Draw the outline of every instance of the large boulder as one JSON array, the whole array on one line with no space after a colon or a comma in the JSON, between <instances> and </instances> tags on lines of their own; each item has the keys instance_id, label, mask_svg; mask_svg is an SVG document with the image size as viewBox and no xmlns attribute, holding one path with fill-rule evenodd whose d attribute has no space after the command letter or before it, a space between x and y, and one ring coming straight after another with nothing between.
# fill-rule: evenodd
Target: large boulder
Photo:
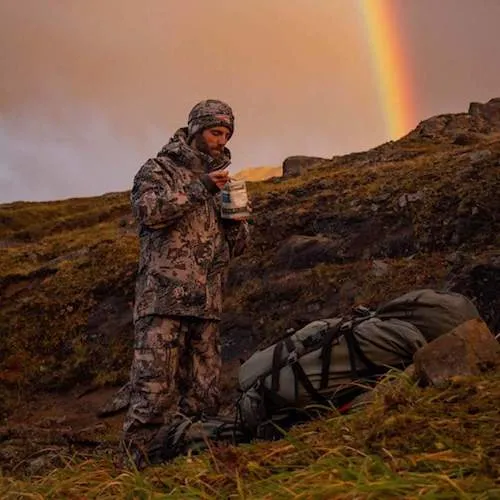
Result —
<instances>
[{"instance_id":1,"label":"large boulder","mask_svg":"<svg viewBox=\"0 0 500 500\"><path fill-rule=\"evenodd\" d=\"M452 331L436 339L423 347L415 354L414 361L416 377L425 384L430 384L437 387L443 387L455 377L472 376L479 375L483 372L500 368L500 345L490 331L485 323L480 319L476 318L463 323Z\"/></svg>"}]
</instances>

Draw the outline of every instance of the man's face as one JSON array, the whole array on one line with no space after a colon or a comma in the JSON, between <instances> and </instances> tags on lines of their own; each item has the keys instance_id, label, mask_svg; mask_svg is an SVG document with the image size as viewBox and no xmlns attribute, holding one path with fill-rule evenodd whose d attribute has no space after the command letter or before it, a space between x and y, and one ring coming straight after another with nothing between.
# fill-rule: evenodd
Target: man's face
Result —
<instances>
[{"instance_id":1,"label":"man's face","mask_svg":"<svg viewBox=\"0 0 500 500\"><path fill-rule=\"evenodd\" d=\"M219 158L223 152L225 146L229 139L231 134L229 129L223 126L217 126L203 130L203 132L197 136L196 143L196 147L201 151L209 155L214 158Z\"/></svg>"}]
</instances>

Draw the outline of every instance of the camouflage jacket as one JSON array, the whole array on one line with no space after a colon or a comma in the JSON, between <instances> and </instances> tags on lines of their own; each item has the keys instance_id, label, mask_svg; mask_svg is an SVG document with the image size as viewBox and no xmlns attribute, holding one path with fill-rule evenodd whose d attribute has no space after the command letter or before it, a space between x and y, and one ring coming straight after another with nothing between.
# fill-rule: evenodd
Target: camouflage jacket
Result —
<instances>
[{"instance_id":1,"label":"camouflage jacket","mask_svg":"<svg viewBox=\"0 0 500 500\"><path fill-rule=\"evenodd\" d=\"M191 316L209 319L220 319L223 292L230 257L241 254L249 241L248 223L220 219L220 209L219 192L215 185L206 182L206 172L224 168L229 164L230 153L226 150L222 160L215 160L191 147L186 143L187 129L180 129L156 157L147 161L135 176L131 196L132 210L139 224L140 256L135 298L134 319L149 315L170 315Z\"/></svg>"}]
</instances>

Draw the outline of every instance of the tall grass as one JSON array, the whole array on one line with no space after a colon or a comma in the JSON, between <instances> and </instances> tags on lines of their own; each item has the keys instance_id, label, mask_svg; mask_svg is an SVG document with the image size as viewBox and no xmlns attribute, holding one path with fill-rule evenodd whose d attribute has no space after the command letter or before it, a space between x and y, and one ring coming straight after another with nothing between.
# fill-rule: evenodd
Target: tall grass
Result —
<instances>
[{"instance_id":1,"label":"tall grass","mask_svg":"<svg viewBox=\"0 0 500 500\"><path fill-rule=\"evenodd\" d=\"M178 458L172 463L147 469L142 472L116 467L110 457L79 459L77 455L43 477L1 478L0 498L61 499L104 499L127 498L133 499L190 498L213 499L225 498L298 499L495 499L500 497L500 420L497 415L500 399L500 374L496 373L486 378L456 379L447 389L421 389L402 376L389 384L376 396L375 401L361 410L346 416L333 413L322 419L293 429L281 440L273 442L258 442L238 447L213 445L203 454Z\"/></svg>"}]
</instances>

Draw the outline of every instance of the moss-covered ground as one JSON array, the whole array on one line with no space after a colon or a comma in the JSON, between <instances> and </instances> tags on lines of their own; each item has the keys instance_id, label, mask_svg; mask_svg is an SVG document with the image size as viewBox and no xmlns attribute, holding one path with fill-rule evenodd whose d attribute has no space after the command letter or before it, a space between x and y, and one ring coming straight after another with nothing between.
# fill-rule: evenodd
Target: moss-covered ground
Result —
<instances>
[{"instance_id":1,"label":"moss-covered ground","mask_svg":"<svg viewBox=\"0 0 500 500\"><path fill-rule=\"evenodd\" d=\"M358 154L322 164L299 177L248 183L254 207L253 246L233 263L225 303L226 325L244 318L257 344L270 344L289 327L298 327L322 314L339 315L360 302L371 307L414 288L451 286L455 281L474 300L491 325L499 324L497 282L500 247L500 139L493 137L471 146L407 143L400 159L384 160ZM84 447L55 446L59 436L43 441L64 463L45 477L29 476L30 467L17 467L18 475L1 477L1 498L160 498L167 496L189 498L500 498L498 458L500 454L498 415L500 381L495 374L489 379L458 382L446 391L421 390L409 385L379 402L366 413L331 417L291 432L283 441L220 449L142 473L118 470L107 457L116 444L117 432L104 436L91 432ZM30 438L30 428L16 446L16 413L29 399L50 394L63 398L68 392L123 383L128 377L132 339L131 311L138 254L138 242L126 192L99 197L0 205L0 447L23 446ZM280 260L291 236L327 238L335 247L334 257L306 261ZM1 469L10 472L19 456L0 452ZM482 267L469 284L468 268Z\"/></svg>"}]
</instances>

